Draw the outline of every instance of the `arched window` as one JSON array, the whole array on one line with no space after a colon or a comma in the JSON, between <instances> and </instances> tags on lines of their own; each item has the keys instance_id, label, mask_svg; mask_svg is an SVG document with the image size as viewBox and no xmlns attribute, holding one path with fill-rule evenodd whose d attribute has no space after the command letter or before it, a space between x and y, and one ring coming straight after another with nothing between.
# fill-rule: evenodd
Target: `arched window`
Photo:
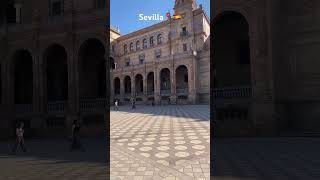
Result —
<instances>
[{"instance_id":1,"label":"arched window","mask_svg":"<svg viewBox=\"0 0 320 180\"><path fill-rule=\"evenodd\" d=\"M130 46L130 51L133 51L133 43L131 41Z\"/></svg>"},{"instance_id":2,"label":"arched window","mask_svg":"<svg viewBox=\"0 0 320 180\"><path fill-rule=\"evenodd\" d=\"M139 50L140 48L140 41L137 41L136 44L136 49Z\"/></svg>"},{"instance_id":3,"label":"arched window","mask_svg":"<svg viewBox=\"0 0 320 180\"><path fill-rule=\"evenodd\" d=\"M150 46L153 46L154 44L154 39L152 35L150 38Z\"/></svg>"},{"instance_id":4,"label":"arched window","mask_svg":"<svg viewBox=\"0 0 320 180\"><path fill-rule=\"evenodd\" d=\"M143 47L144 49L147 48L147 39L143 39Z\"/></svg>"},{"instance_id":5,"label":"arched window","mask_svg":"<svg viewBox=\"0 0 320 180\"><path fill-rule=\"evenodd\" d=\"M127 51L127 45L125 43L124 48L124 52L126 55Z\"/></svg>"},{"instance_id":6,"label":"arched window","mask_svg":"<svg viewBox=\"0 0 320 180\"><path fill-rule=\"evenodd\" d=\"M158 45L162 43L162 35L160 33L157 37L157 43Z\"/></svg>"}]
</instances>

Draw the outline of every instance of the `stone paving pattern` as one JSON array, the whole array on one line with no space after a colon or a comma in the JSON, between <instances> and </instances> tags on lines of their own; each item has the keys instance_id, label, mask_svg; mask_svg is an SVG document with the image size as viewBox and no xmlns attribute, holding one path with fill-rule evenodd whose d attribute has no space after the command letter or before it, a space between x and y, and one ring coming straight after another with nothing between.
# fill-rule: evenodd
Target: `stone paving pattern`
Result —
<instances>
[{"instance_id":1,"label":"stone paving pattern","mask_svg":"<svg viewBox=\"0 0 320 180\"><path fill-rule=\"evenodd\" d=\"M111 123L110 127L111 149L111 179L179 179L184 180L193 179L206 180L210 179L210 118L209 106L203 105L186 105L182 106L171 105L167 106L139 106L133 110L126 106L122 106L119 111L115 111L111 110Z\"/></svg>"},{"instance_id":2,"label":"stone paving pattern","mask_svg":"<svg viewBox=\"0 0 320 180\"><path fill-rule=\"evenodd\" d=\"M83 143L87 151L83 152L79 151L69 152L69 141L61 139L57 140L32 140L26 139L26 145L28 149L28 153L23 153L19 148L15 155L11 155L10 151L13 141L0 142L0 180L105 180L109 178L108 167L106 161L105 142L103 139L99 140L95 139L83 139Z\"/></svg>"},{"instance_id":3,"label":"stone paving pattern","mask_svg":"<svg viewBox=\"0 0 320 180\"><path fill-rule=\"evenodd\" d=\"M268 180L316 180L320 179L320 138L314 137L280 137L276 138L234 138L216 139L213 145L215 147L212 152L216 152L216 162L215 164L216 168L213 168L212 179L219 180L245 180L249 179Z\"/></svg>"}]
</instances>

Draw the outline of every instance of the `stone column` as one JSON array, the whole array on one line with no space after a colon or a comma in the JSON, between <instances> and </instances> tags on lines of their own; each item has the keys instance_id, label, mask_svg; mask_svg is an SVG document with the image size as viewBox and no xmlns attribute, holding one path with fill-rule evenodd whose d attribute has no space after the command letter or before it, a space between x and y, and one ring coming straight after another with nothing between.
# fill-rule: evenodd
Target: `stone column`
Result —
<instances>
[{"instance_id":1,"label":"stone column","mask_svg":"<svg viewBox=\"0 0 320 180\"><path fill-rule=\"evenodd\" d=\"M16 23L19 24L21 23L21 12L22 4L20 3L15 3L14 8L15 6L16 12Z\"/></svg>"},{"instance_id":2,"label":"stone column","mask_svg":"<svg viewBox=\"0 0 320 180\"><path fill-rule=\"evenodd\" d=\"M131 96L134 97L135 97L135 80L134 75L132 72L131 79Z\"/></svg>"},{"instance_id":3,"label":"stone column","mask_svg":"<svg viewBox=\"0 0 320 180\"><path fill-rule=\"evenodd\" d=\"M188 100L190 104L195 104L196 102L196 69L195 60L196 60L194 56L191 60L191 63L188 67L187 65L188 69L188 92L189 90L188 95Z\"/></svg>"},{"instance_id":4,"label":"stone column","mask_svg":"<svg viewBox=\"0 0 320 180\"><path fill-rule=\"evenodd\" d=\"M147 87L147 75L145 71L143 78L142 82L143 80L143 100L146 104L148 100Z\"/></svg>"},{"instance_id":5,"label":"stone column","mask_svg":"<svg viewBox=\"0 0 320 180\"><path fill-rule=\"evenodd\" d=\"M125 94L124 78L124 77L122 74L119 78L120 78L120 97L123 98L124 98Z\"/></svg>"},{"instance_id":6,"label":"stone column","mask_svg":"<svg viewBox=\"0 0 320 180\"><path fill-rule=\"evenodd\" d=\"M43 115L42 100L43 97L41 91L42 89L40 88L41 84L41 83L40 79L41 75L40 53L36 47L34 50L33 67L32 65L33 73L33 107L34 117L33 115L32 120L30 123L31 128L35 128L36 129L41 131L41 128L46 127L45 120L42 115Z\"/></svg>"},{"instance_id":7,"label":"stone column","mask_svg":"<svg viewBox=\"0 0 320 180\"><path fill-rule=\"evenodd\" d=\"M176 75L175 66L173 66L170 70L170 77L171 75L170 79L171 83L170 81L171 85L171 90L170 103L172 104L176 104L176 83L175 85L176 81Z\"/></svg>"},{"instance_id":8,"label":"stone column","mask_svg":"<svg viewBox=\"0 0 320 180\"><path fill-rule=\"evenodd\" d=\"M158 70L157 64L155 64L154 73L154 93L155 103L158 103L159 105L161 97L160 94L160 81L161 83L160 79L159 68Z\"/></svg>"},{"instance_id":9,"label":"stone column","mask_svg":"<svg viewBox=\"0 0 320 180\"><path fill-rule=\"evenodd\" d=\"M110 102L114 102L112 101L116 98L115 97L114 88L115 90L114 83L114 78L112 70L111 69L111 73L109 70L110 76L109 80L110 84L109 82L110 86L109 85L110 89L109 87L110 91L110 94L109 92L110 96Z\"/></svg>"}]
</instances>

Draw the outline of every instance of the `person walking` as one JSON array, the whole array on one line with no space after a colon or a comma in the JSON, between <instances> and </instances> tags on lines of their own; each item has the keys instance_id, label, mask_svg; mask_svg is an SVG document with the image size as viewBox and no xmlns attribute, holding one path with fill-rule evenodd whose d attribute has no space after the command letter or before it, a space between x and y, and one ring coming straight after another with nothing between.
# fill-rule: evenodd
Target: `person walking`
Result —
<instances>
[{"instance_id":1,"label":"person walking","mask_svg":"<svg viewBox=\"0 0 320 180\"><path fill-rule=\"evenodd\" d=\"M132 109L133 109L137 108L135 106L135 101L133 97L132 100Z\"/></svg>"},{"instance_id":2,"label":"person walking","mask_svg":"<svg viewBox=\"0 0 320 180\"><path fill-rule=\"evenodd\" d=\"M20 122L16 129L16 141L14 146L13 147L12 152L15 153L16 153L17 148L20 144L20 146L23 152L26 152L27 151L25 146L24 135L24 123L22 122Z\"/></svg>"},{"instance_id":3,"label":"person walking","mask_svg":"<svg viewBox=\"0 0 320 180\"><path fill-rule=\"evenodd\" d=\"M115 100L114 109L115 110L119 110L118 105L118 100Z\"/></svg>"},{"instance_id":4,"label":"person walking","mask_svg":"<svg viewBox=\"0 0 320 180\"><path fill-rule=\"evenodd\" d=\"M72 129L72 140L71 144L70 151L73 151L75 149L81 149L82 151L86 151L85 150L80 141L80 124L78 120L74 120L73 122Z\"/></svg>"}]
</instances>

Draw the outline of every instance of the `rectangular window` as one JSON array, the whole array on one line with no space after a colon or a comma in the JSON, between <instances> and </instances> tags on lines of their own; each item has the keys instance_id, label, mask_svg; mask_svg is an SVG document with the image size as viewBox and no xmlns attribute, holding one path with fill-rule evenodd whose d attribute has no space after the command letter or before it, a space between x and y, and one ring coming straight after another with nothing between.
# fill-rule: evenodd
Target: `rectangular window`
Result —
<instances>
[{"instance_id":1,"label":"rectangular window","mask_svg":"<svg viewBox=\"0 0 320 180\"><path fill-rule=\"evenodd\" d=\"M140 64L144 64L145 58L145 54L141 54L140 56L139 54L139 62Z\"/></svg>"},{"instance_id":2,"label":"rectangular window","mask_svg":"<svg viewBox=\"0 0 320 180\"><path fill-rule=\"evenodd\" d=\"M126 58L125 61L125 66L130 66L131 62L130 63L130 58Z\"/></svg>"},{"instance_id":3,"label":"rectangular window","mask_svg":"<svg viewBox=\"0 0 320 180\"><path fill-rule=\"evenodd\" d=\"M186 52L187 50L187 44L184 43L183 46L183 51Z\"/></svg>"},{"instance_id":4,"label":"rectangular window","mask_svg":"<svg viewBox=\"0 0 320 180\"><path fill-rule=\"evenodd\" d=\"M155 49L155 58L160 58L161 56L161 49L157 49L156 51Z\"/></svg>"}]
</instances>

